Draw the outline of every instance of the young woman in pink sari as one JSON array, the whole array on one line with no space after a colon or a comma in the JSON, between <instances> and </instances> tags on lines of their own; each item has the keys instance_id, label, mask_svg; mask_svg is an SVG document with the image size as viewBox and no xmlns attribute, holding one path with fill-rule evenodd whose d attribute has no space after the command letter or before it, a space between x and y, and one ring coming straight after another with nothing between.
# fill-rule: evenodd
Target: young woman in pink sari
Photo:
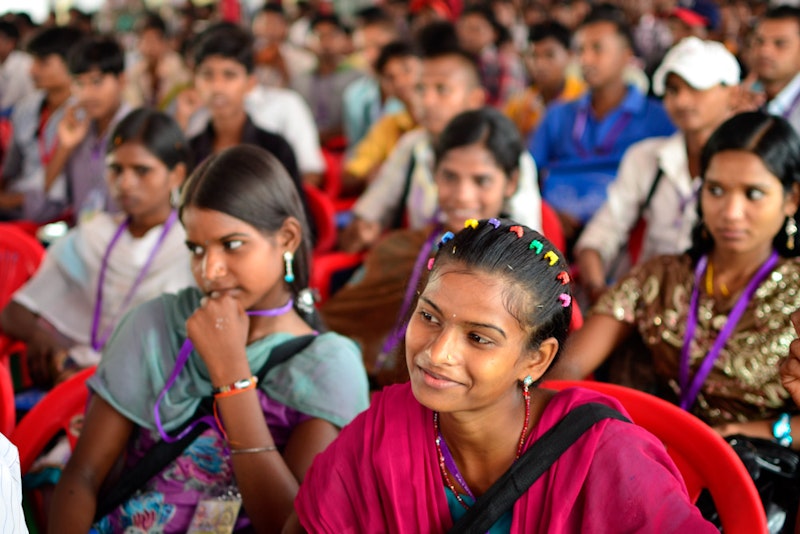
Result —
<instances>
[{"instance_id":1,"label":"young woman in pink sari","mask_svg":"<svg viewBox=\"0 0 800 534\"><path fill-rule=\"evenodd\" d=\"M295 501L296 514L286 527L287 532L432 533L446 532L533 444L575 407L591 402L603 404L625 413L620 404L608 397L575 387L558 393L535 387L556 358L568 332L572 301L567 266L560 252L538 233L515 224L493 219L481 222L470 220L459 234L444 237L406 332L406 356L411 382L384 389L367 411L356 418L312 464ZM659 440L640 427L617 419L603 419L583 434L515 503L489 530L495 532L716 532L689 500L681 477Z\"/></svg>"}]
</instances>

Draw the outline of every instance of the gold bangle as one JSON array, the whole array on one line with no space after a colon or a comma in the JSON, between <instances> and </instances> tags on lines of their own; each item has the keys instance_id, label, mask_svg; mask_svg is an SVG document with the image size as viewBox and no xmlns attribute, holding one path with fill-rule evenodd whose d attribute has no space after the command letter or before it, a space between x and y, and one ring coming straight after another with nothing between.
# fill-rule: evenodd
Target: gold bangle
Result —
<instances>
[{"instance_id":1,"label":"gold bangle","mask_svg":"<svg viewBox=\"0 0 800 534\"><path fill-rule=\"evenodd\" d=\"M272 446L259 447L251 448L247 448L235 449L231 448L230 451L232 455L237 454L247 454L265 452L270 452L278 450L277 446L272 445Z\"/></svg>"}]
</instances>

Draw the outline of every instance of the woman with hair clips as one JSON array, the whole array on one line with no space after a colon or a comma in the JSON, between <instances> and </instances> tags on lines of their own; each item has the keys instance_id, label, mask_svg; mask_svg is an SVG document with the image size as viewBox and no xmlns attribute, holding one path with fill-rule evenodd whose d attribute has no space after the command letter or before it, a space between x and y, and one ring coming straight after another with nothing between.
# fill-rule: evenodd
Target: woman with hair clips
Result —
<instances>
[{"instance_id":1,"label":"woman with hair clips","mask_svg":"<svg viewBox=\"0 0 800 534\"><path fill-rule=\"evenodd\" d=\"M446 231L457 232L463 225L465 220L501 217L507 201L517 189L520 158L524 145L513 123L492 107L462 113L454 118L443 131L435 146L434 180L437 191L439 222L417 230L400 230L388 234L370 252L365 261L363 270L321 307L321 313L328 327L361 343L368 373L382 375L382 379L402 381L407 378L404 365L394 361L394 353L402 338L408 314L415 304L416 292L426 276L425 265L434 252L433 246Z\"/></svg>"},{"instance_id":2,"label":"woman with hair clips","mask_svg":"<svg viewBox=\"0 0 800 534\"><path fill-rule=\"evenodd\" d=\"M604 412L531 486L510 497L513 506L486 525L472 525L475 532L716 532L689 500L680 475L659 440L641 428L620 419L621 404L601 394L574 387L558 393L535 387L553 363L566 337L572 311L572 299L566 261L539 232L491 218L483 221L469 220L459 234L444 234L425 286L416 305L405 336L405 355L411 381L382 390L371 405L315 460L300 489L287 532L348 533L445 532L474 509L479 511L496 488L511 492L516 483L504 483L503 473L517 465L541 461L540 444L550 440L546 434L566 417L560 431L572 427L573 416L588 409ZM468 531L459 522L452 531Z\"/></svg>"},{"instance_id":3,"label":"woman with hair clips","mask_svg":"<svg viewBox=\"0 0 800 534\"><path fill-rule=\"evenodd\" d=\"M99 361L100 353L117 323L129 309L164 292L174 292L193 284L188 259L182 249L185 234L171 200L185 178L190 155L187 143L179 127L168 115L148 109L138 109L126 116L112 132L105 157L107 186L123 212L122 216L101 212L81 224L51 246L37 274L15 294L0 316L3 332L26 343L30 373L37 385L48 387L80 367L93 365Z\"/></svg>"},{"instance_id":4,"label":"woman with hair clips","mask_svg":"<svg viewBox=\"0 0 800 534\"><path fill-rule=\"evenodd\" d=\"M741 434L775 440L796 449L800 440L800 419L789 412L796 410L780 380L778 362L786 356L795 332L788 316L800 308L800 266L796 259L800 247L796 243L798 204L800 200L800 138L784 119L758 112L737 115L721 125L708 140L701 157L702 184L698 201L699 221L690 250L682 255L657 257L638 267L601 298L581 330L572 337L552 378L583 378L591 373L631 336L638 334L652 360L648 364L655 377L652 383L633 384L639 388L652 387L655 393L694 413L724 435Z\"/></svg>"},{"instance_id":5,"label":"woman with hair clips","mask_svg":"<svg viewBox=\"0 0 800 534\"><path fill-rule=\"evenodd\" d=\"M296 490L314 456L334 440L340 428L368 406L367 382L357 346L335 333L316 334L312 303L304 297L309 275L310 251L306 221L296 188L277 158L253 146L237 146L210 157L189 178L183 190L179 211L198 289L192 288L147 302L126 316L109 342L98 370L88 383L93 392L81 436L56 490L50 523L57 532L87 532L94 522L96 532L147 531L186 532L190 525L205 531L229 518L228 528L251 528L258 532L278 532L291 512ZM174 442L182 443L167 464L133 485L127 473L141 472L157 451ZM116 489L134 485L126 496ZM124 465L123 477L115 467L118 460ZM212 406L203 413L206 398Z\"/></svg>"}]
</instances>

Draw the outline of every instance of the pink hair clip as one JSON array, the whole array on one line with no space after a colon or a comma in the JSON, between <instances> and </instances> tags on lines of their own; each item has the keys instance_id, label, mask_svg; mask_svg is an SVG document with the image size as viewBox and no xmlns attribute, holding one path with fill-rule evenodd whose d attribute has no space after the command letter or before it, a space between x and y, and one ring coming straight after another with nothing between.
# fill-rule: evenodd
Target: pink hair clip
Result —
<instances>
[{"instance_id":1,"label":"pink hair clip","mask_svg":"<svg viewBox=\"0 0 800 534\"><path fill-rule=\"evenodd\" d=\"M473 229L477 228L478 224L478 220L474 219L467 219L464 224L464 228L466 228L470 227Z\"/></svg>"},{"instance_id":2,"label":"pink hair clip","mask_svg":"<svg viewBox=\"0 0 800 534\"><path fill-rule=\"evenodd\" d=\"M549 260L549 265L551 266L555 265L558 261L558 256L552 251L548 251L548 252L544 254L544 258Z\"/></svg>"},{"instance_id":3,"label":"pink hair clip","mask_svg":"<svg viewBox=\"0 0 800 534\"><path fill-rule=\"evenodd\" d=\"M494 218L490 218L489 220L488 218L488 223L493 225L495 229L499 228L501 224L501 223L498 219Z\"/></svg>"},{"instance_id":4,"label":"pink hair clip","mask_svg":"<svg viewBox=\"0 0 800 534\"><path fill-rule=\"evenodd\" d=\"M561 293L558 298L561 302L562 307L566 308L570 306L572 300L570 295L569 295L565 293Z\"/></svg>"},{"instance_id":5,"label":"pink hair clip","mask_svg":"<svg viewBox=\"0 0 800 534\"><path fill-rule=\"evenodd\" d=\"M428 260L427 264L427 268L429 271L433 269L432 268L434 264L435 258L432 257Z\"/></svg>"},{"instance_id":6,"label":"pink hair clip","mask_svg":"<svg viewBox=\"0 0 800 534\"><path fill-rule=\"evenodd\" d=\"M541 253L543 249L543 244L538 240L534 240L529 244L529 249L533 250L535 249L536 254L541 254Z\"/></svg>"},{"instance_id":7,"label":"pink hair clip","mask_svg":"<svg viewBox=\"0 0 800 534\"><path fill-rule=\"evenodd\" d=\"M570 282L570 278L569 274L565 271L561 271L557 276L557 278L561 283L562 285L566 285Z\"/></svg>"},{"instance_id":8,"label":"pink hair clip","mask_svg":"<svg viewBox=\"0 0 800 534\"><path fill-rule=\"evenodd\" d=\"M522 238L524 234L524 229L520 226L513 226L511 227L510 227L509 231L516 234L518 238Z\"/></svg>"}]
</instances>

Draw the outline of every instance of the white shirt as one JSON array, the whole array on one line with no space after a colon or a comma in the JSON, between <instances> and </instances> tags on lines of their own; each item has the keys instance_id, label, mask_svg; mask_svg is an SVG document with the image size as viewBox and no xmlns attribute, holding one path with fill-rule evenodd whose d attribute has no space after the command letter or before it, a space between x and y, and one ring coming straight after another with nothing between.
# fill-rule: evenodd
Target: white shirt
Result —
<instances>
[{"instance_id":1,"label":"white shirt","mask_svg":"<svg viewBox=\"0 0 800 534\"><path fill-rule=\"evenodd\" d=\"M280 135L287 141L294 151L300 173L322 173L326 169L319 143L319 134L310 109L301 96L293 90L259 85L248 94L245 101L245 111L257 127ZM189 139L202 132L205 128L210 117L208 110L203 107L191 117L186 134Z\"/></svg>"},{"instance_id":2,"label":"white shirt","mask_svg":"<svg viewBox=\"0 0 800 534\"><path fill-rule=\"evenodd\" d=\"M766 109L771 114L784 117L795 129L800 134L800 73L798 73L772 100L768 102Z\"/></svg>"},{"instance_id":3,"label":"white shirt","mask_svg":"<svg viewBox=\"0 0 800 534\"><path fill-rule=\"evenodd\" d=\"M663 174L647 209L644 214L647 224L639 263L657 255L683 253L691 244L691 233L697 219L697 196L700 180L690 176L684 138L680 132L668 137L650 138L634 144L625 153L619 167L617 177L608 187L607 200L587 224L576 245L576 252L585 249L593 249L599 253L606 267L614 261L621 248L628 240L630 232L637 222L636 217L652 186L659 168Z\"/></svg>"},{"instance_id":4,"label":"white shirt","mask_svg":"<svg viewBox=\"0 0 800 534\"><path fill-rule=\"evenodd\" d=\"M426 131L420 127L403 135L373 181L355 204L353 210L356 215L365 220L379 222L384 226L390 226L399 207L413 153L414 167L405 208L408 214L409 228L420 228L431 222L436 214L438 202L436 188L433 180L434 158L432 147ZM520 170L517 190L507 202L506 211L512 219L537 231L541 231L541 198L538 186L536 167L532 156L524 149L520 157Z\"/></svg>"},{"instance_id":5,"label":"white shirt","mask_svg":"<svg viewBox=\"0 0 800 534\"><path fill-rule=\"evenodd\" d=\"M27 534L28 530L25 521L22 505L22 492L19 453L17 449L4 435L0 433L0 534Z\"/></svg>"},{"instance_id":6,"label":"white shirt","mask_svg":"<svg viewBox=\"0 0 800 534\"><path fill-rule=\"evenodd\" d=\"M3 111L14 106L18 101L35 90L34 84L30 75L30 68L33 62L32 57L28 54L17 50L13 50L6 59L0 66L0 111Z\"/></svg>"}]
</instances>

